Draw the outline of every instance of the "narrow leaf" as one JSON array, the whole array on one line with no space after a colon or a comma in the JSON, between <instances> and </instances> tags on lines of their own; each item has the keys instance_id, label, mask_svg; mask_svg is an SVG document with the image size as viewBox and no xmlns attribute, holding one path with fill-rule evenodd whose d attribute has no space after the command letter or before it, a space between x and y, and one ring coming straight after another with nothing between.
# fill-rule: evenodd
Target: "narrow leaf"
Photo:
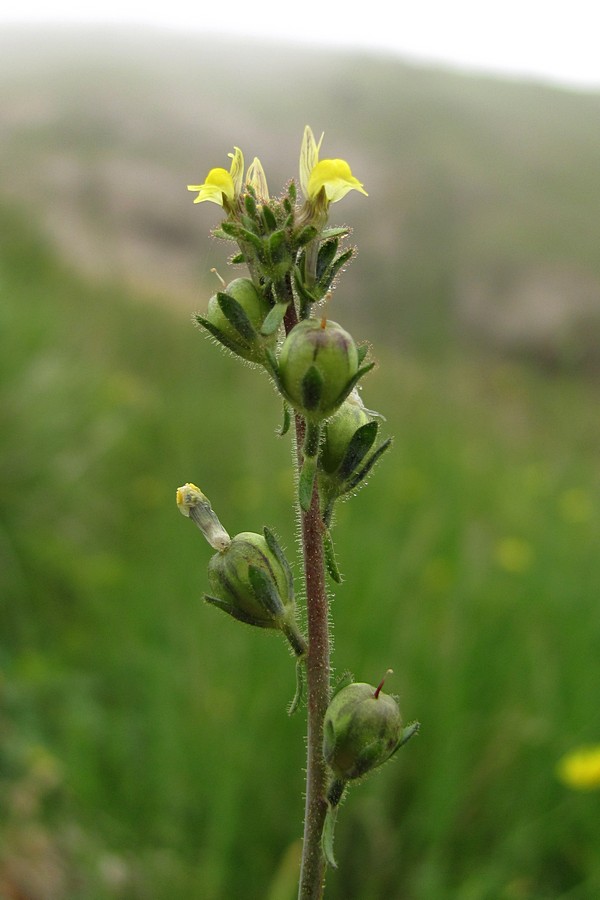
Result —
<instances>
[{"instance_id":1,"label":"narrow leaf","mask_svg":"<svg viewBox=\"0 0 600 900\"><path fill-rule=\"evenodd\" d=\"M276 219L272 211L268 205L264 205L262 208L262 216L266 231L269 232L275 231L277 227Z\"/></svg>"},{"instance_id":2,"label":"narrow leaf","mask_svg":"<svg viewBox=\"0 0 600 900\"><path fill-rule=\"evenodd\" d=\"M343 689L354 682L354 678L351 672L345 671L341 677L335 685L332 691L331 700Z\"/></svg>"},{"instance_id":3,"label":"narrow leaf","mask_svg":"<svg viewBox=\"0 0 600 900\"><path fill-rule=\"evenodd\" d=\"M271 309L265 318L261 330L261 334L265 336L273 334L281 325L288 307L288 303L276 303Z\"/></svg>"},{"instance_id":4,"label":"narrow leaf","mask_svg":"<svg viewBox=\"0 0 600 900\"><path fill-rule=\"evenodd\" d=\"M257 627L268 628L272 627L271 623L267 623L263 621L256 620L244 611L225 601L210 595L204 595L204 601L216 607L241 622Z\"/></svg>"},{"instance_id":5,"label":"narrow leaf","mask_svg":"<svg viewBox=\"0 0 600 900\"><path fill-rule=\"evenodd\" d=\"M257 335L253 326L245 311L238 301L231 296L223 292L217 292L217 301L221 310L227 319L240 335L249 345L256 341Z\"/></svg>"},{"instance_id":6,"label":"narrow leaf","mask_svg":"<svg viewBox=\"0 0 600 900\"><path fill-rule=\"evenodd\" d=\"M199 314L195 314L195 320L210 333L213 337L230 350L238 355L240 345L238 344L222 332L208 320L203 317Z\"/></svg>"},{"instance_id":7,"label":"narrow leaf","mask_svg":"<svg viewBox=\"0 0 600 900\"><path fill-rule=\"evenodd\" d=\"M337 563L333 541L329 529L324 529L323 539L323 543L326 566L330 576L335 583L341 583L342 579Z\"/></svg>"},{"instance_id":8,"label":"narrow leaf","mask_svg":"<svg viewBox=\"0 0 600 900\"><path fill-rule=\"evenodd\" d=\"M304 666L304 660L298 660L296 664L296 689L295 694L288 708L288 715L291 716L295 714L299 708L304 698L305 687Z\"/></svg>"},{"instance_id":9,"label":"narrow leaf","mask_svg":"<svg viewBox=\"0 0 600 900\"><path fill-rule=\"evenodd\" d=\"M313 457L305 457L303 466L300 475L298 487L300 507L306 512L310 507L312 499L315 474L316 470L316 459Z\"/></svg>"},{"instance_id":10,"label":"narrow leaf","mask_svg":"<svg viewBox=\"0 0 600 900\"><path fill-rule=\"evenodd\" d=\"M265 526L263 532L266 541L269 548L277 559L286 576L286 582L288 590L288 597L293 600L294 594L294 587L293 576L291 568L283 550L272 531Z\"/></svg>"},{"instance_id":11,"label":"narrow leaf","mask_svg":"<svg viewBox=\"0 0 600 900\"><path fill-rule=\"evenodd\" d=\"M361 482L365 480L381 457L392 444L392 438L387 438L375 451L365 464L344 486L343 493L347 493L355 489Z\"/></svg>"},{"instance_id":12,"label":"narrow leaf","mask_svg":"<svg viewBox=\"0 0 600 900\"><path fill-rule=\"evenodd\" d=\"M322 834L321 843L323 855L328 865L333 868L337 868L337 863L334 854L334 834L338 808L329 806L327 810Z\"/></svg>"},{"instance_id":13,"label":"narrow leaf","mask_svg":"<svg viewBox=\"0 0 600 900\"><path fill-rule=\"evenodd\" d=\"M278 433L281 437L285 435L288 431L290 427L291 421L291 414L288 406L284 401L283 406L283 420L281 428Z\"/></svg>"},{"instance_id":14,"label":"narrow leaf","mask_svg":"<svg viewBox=\"0 0 600 900\"><path fill-rule=\"evenodd\" d=\"M359 367L363 363L369 351L369 344L365 342L357 347L358 359Z\"/></svg>"},{"instance_id":15,"label":"narrow leaf","mask_svg":"<svg viewBox=\"0 0 600 900\"><path fill-rule=\"evenodd\" d=\"M319 249L317 261L317 268L316 270L317 280L321 278L333 261L335 257L339 243L337 239L333 239L323 243Z\"/></svg>"},{"instance_id":16,"label":"narrow leaf","mask_svg":"<svg viewBox=\"0 0 600 900\"><path fill-rule=\"evenodd\" d=\"M285 610L275 586L267 574L257 566L249 565L248 570L249 579L254 593L256 597L268 614L274 618L279 618L285 615Z\"/></svg>"},{"instance_id":17,"label":"narrow leaf","mask_svg":"<svg viewBox=\"0 0 600 900\"><path fill-rule=\"evenodd\" d=\"M356 430L347 448L337 473L338 477L345 480L354 472L361 463L373 445L376 439L379 427L378 423L374 421L365 424Z\"/></svg>"}]
</instances>

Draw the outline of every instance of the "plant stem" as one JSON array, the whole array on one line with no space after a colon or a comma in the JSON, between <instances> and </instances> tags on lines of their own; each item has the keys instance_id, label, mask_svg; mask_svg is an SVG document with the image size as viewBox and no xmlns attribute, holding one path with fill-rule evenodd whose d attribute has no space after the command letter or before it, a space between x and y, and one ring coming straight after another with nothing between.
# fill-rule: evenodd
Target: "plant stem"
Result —
<instances>
[{"instance_id":1,"label":"plant stem","mask_svg":"<svg viewBox=\"0 0 600 900\"><path fill-rule=\"evenodd\" d=\"M307 511L301 510L301 536L304 570L308 639L308 652L306 660L307 694L307 755L304 834L300 879L298 896L299 900L321 900L324 888L325 862L321 846L321 838L328 806L326 798L328 775L322 749L323 739L323 723L330 697L330 648L328 600L325 583L325 563L323 543L323 524L320 509L318 486L315 478L310 506ZM302 471L306 424L301 416L295 415L297 474ZM284 321L287 334L298 321L294 303L290 302ZM289 280L286 286L287 297L293 297Z\"/></svg>"},{"instance_id":2,"label":"plant stem","mask_svg":"<svg viewBox=\"0 0 600 900\"><path fill-rule=\"evenodd\" d=\"M315 481L310 508L301 514L301 523L306 599L309 650L306 660L307 690L307 752L304 838L298 900L318 900L323 896L325 863L321 847L321 838L327 810L326 792L327 788L327 772L322 750L323 738L323 722L330 695L330 648L328 598L326 593L323 542L323 525L320 512L318 489ZM299 457L304 438L304 421L296 415L296 438Z\"/></svg>"}]
</instances>

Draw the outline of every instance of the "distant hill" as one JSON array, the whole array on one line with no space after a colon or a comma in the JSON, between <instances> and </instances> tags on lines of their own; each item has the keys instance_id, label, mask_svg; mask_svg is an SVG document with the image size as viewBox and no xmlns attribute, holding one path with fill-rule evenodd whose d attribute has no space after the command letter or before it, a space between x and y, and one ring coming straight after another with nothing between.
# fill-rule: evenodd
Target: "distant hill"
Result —
<instances>
[{"instance_id":1,"label":"distant hill","mask_svg":"<svg viewBox=\"0 0 600 900\"><path fill-rule=\"evenodd\" d=\"M371 196L351 195L335 209L335 221L351 223L360 252L332 305L348 305L365 333L435 350L457 337L533 355L552 364L582 364L600 357L600 256L598 246L600 208L600 95L418 67L388 57L337 53L152 31L67 28L59 30L6 29L0 37L0 193L22 204L43 226L66 258L80 268L177 298L193 308L202 307L210 290L206 277L211 265L223 268L228 249L206 241L207 230L218 221L218 209L193 206L185 184L201 181L210 167L223 164L234 144L263 161L273 192L296 174L300 138L305 124L325 133L323 153L347 158Z\"/></svg>"}]
</instances>

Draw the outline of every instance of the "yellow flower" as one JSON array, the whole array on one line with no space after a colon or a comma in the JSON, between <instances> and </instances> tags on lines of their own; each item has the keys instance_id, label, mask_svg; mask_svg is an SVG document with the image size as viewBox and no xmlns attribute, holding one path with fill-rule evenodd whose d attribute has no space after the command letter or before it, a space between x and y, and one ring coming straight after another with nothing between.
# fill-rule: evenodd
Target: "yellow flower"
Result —
<instances>
[{"instance_id":1,"label":"yellow flower","mask_svg":"<svg viewBox=\"0 0 600 900\"><path fill-rule=\"evenodd\" d=\"M600 745L581 747L565 755L559 762L557 768L557 776L565 785L573 789L586 791L600 788Z\"/></svg>"},{"instance_id":2,"label":"yellow flower","mask_svg":"<svg viewBox=\"0 0 600 900\"><path fill-rule=\"evenodd\" d=\"M227 154L232 160L229 172L223 168L214 168L210 170L204 183L200 185L188 185L187 189L191 191L199 191L198 197L194 198L194 203L206 201L213 202L223 207L231 206L240 194L243 182L244 160L242 151L235 146L234 153Z\"/></svg>"},{"instance_id":3,"label":"yellow flower","mask_svg":"<svg viewBox=\"0 0 600 900\"><path fill-rule=\"evenodd\" d=\"M319 152L323 137L323 133L317 144L310 126L306 126L301 147L300 160L300 185L303 193L307 200L315 201L324 189L326 199L328 203L340 201L350 190L357 190L368 196L361 182L353 176L349 164L343 159L326 159L319 161Z\"/></svg>"},{"instance_id":4,"label":"yellow flower","mask_svg":"<svg viewBox=\"0 0 600 900\"><path fill-rule=\"evenodd\" d=\"M255 157L248 169L246 180L246 186L251 186L255 193L256 199L263 204L269 202L269 192L265 173L259 159Z\"/></svg>"}]
</instances>

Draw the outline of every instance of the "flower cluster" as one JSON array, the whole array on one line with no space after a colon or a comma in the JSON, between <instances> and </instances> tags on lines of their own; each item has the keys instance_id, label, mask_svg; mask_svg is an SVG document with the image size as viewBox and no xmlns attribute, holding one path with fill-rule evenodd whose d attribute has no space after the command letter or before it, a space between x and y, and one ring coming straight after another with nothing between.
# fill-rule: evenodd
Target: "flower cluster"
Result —
<instances>
[{"instance_id":1,"label":"flower cluster","mask_svg":"<svg viewBox=\"0 0 600 900\"><path fill-rule=\"evenodd\" d=\"M343 159L327 159L319 160L319 152L323 137L317 143L310 127L306 126L300 151L300 185L306 201L310 204L320 203L327 206L340 200L351 190L356 190L368 196L363 186L352 174L349 164ZM222 206L227 212L235 213L236 205L243 192L250 188L260 203L268 202L269 196L265 173L259 159L255 157L248 171L244 183L244 158L241 149L235 146L234 153L228 154L232 161L229 171L224 168L218 167L210 170L203 184L197 185L188 185L188 190L198 192L198 196L194 199L194 203L209 201Z\"/></svg>"}]
</instances>

